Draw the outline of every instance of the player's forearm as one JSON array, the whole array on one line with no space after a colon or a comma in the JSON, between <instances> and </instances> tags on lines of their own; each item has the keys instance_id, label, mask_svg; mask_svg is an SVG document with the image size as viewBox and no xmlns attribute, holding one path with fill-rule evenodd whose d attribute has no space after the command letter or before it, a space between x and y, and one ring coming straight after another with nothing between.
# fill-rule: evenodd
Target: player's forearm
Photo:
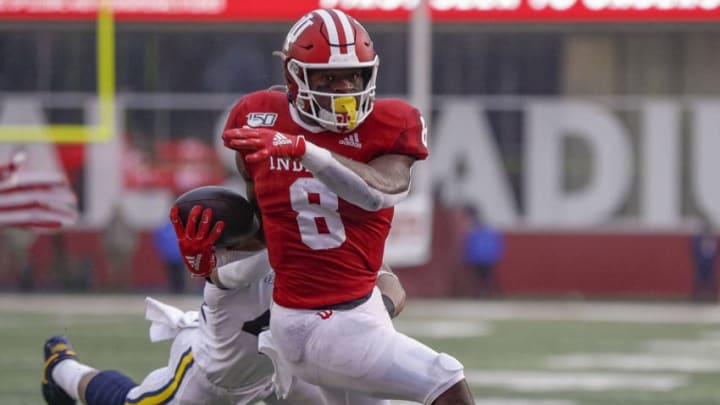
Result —
<instances>
[{"instance_id":1,"label":"player's forearm","mask_svg":"<svg viewBox=\"0 0 720 405\"><path fill-rule=\"evenodd\" d=\"M227 251L216 255L218 259L218 266L211 276L211 279L218 287L231 289L243 287L260 280L267 275L270 267L266 248L258 252L236 251Z\"/></svg>"},{"instance_id":2,"label":"player's forearm","mask_svg":"<svg viewBox=\"0 0 720 405\"><path fill-rule=\"evenodd\" d=\"M331 153L325 149L306 141L306 152L302 159L303 165L309 170L321 181L340 197L366 210L374 211L393 206L404 199L407 195L409 188L409 168L407 173L386 172L382 173L372 166L354 161Z\"/></svg>"},{"instance_id":3,"label":"player's forearm","mask_svg":"<svg viewBox=\"0 0 720 405\"><path fill-rule=\"evenodd\" d=\"M365 181L371 187L381 192L389 194L397 194L405 192L409 189L410 181L409 173L400 173L397 169L386 165L382 167L382 171L372 165L359 162L333 153L332 157L342 165L346 167L352 171Z\"/></svg>"},{"instance_id":4,"label":"player's forearm","mask_svg":"<svg viewBox=\"0 0 720 405\"><path fill-rule=\"evenodd\" d=\"M385 264L383 265L378 273L378 278L376 284L384 297L388 297L383 299L385 300L389 299L391 301L392 309L391 318L398 316L404 308L406 300L406 293L400 282L399 278L391 271L390 267ZM386 308L388 306L386 302Z\"/></svg>"}]
</instances>

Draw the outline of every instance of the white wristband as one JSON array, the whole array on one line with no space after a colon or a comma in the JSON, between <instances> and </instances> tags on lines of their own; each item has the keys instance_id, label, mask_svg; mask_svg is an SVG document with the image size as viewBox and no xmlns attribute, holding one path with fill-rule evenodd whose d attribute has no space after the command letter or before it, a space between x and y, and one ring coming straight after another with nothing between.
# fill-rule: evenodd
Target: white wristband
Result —
<instances>
[{"instance_id":1,"label":"white wristband","mask_svg":"<svg viewBox=\"0 0 720 405\"><path fill-rule=\"evenodd\" d=\"M305 143L306 151L301 160L304 166L313 173L323 170L334 163L336 161L329 150L318 146L306 140Z\"/></svg>"}]
</instances>

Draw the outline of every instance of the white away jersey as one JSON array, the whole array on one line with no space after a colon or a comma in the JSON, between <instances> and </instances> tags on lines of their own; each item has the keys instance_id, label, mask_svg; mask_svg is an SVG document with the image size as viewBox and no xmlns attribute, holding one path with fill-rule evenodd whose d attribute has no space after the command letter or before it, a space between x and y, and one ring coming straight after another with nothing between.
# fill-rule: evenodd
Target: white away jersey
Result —
<instances>
[{"instance_id":1,"label":"white away jersey","mask_svg":"<svg viewBox=\"0 0 720 405\"><path fill-rule=\"evenodd\" d=\"M218 386L237 389L237 381L244 381L246 386L252 385L262 378L266 378L273 373L272 363L266 356L258 353L258 334L268 327L274 277L268 266L268 274L260 281L244 288L232 289L221 289L210 283L206 283L204 290L204 301L200 313L200 320L202 327L198 329L198 337L193 345L193 350L197 363L205 372L209 380Z\"/></svg>"}]
</instances>

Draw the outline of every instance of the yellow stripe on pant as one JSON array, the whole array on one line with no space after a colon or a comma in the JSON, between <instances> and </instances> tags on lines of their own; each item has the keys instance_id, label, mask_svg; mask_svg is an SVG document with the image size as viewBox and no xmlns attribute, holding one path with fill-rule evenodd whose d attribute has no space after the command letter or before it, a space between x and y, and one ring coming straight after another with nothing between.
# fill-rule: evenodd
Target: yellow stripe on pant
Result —
<instances>
[{"instance_id":1,"label":"yellow stripe on pant","mask_svg":"<svg viewBox=\"0 0 720 405\"><path fill-rule=\"evenodd\" d=\"M190 347L181 357L174 373L173 378L160 388L143 394L139 397L135 399L128 399L125 404L128 405L158 405L165 404L173 398L187 372L192 366L194 362L193 356Z\"/></svg>"}]
</instances>

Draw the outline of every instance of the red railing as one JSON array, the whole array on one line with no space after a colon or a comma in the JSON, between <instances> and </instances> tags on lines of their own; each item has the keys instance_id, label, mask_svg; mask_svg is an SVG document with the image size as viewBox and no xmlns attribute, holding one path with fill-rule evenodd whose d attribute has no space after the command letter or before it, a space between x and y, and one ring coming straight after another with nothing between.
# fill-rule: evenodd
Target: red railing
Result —
<instances>
[{"instance_id":1,"label":"red railing","mask_svg":"<svg viewBox=\"0 0 720 405\"><path fill-rule=\"evenodd\" d=\"M362 21L407 21L421 0L296 0L292 1L278 0L253 1L231 0L156 0L152 1L130 0L14 0L0 2L0 20L90 20L95 18L100 1L111 1L116 19L122 21L192 21L196 22L249 21L263 22L276 21L293 21L303 14L315 8L341 8ZM430 14L433 21L445 22L520 23L553 22L672 22L713 21L720 20L720 0L429 0Z\"/></svg>"}]
</instances>

